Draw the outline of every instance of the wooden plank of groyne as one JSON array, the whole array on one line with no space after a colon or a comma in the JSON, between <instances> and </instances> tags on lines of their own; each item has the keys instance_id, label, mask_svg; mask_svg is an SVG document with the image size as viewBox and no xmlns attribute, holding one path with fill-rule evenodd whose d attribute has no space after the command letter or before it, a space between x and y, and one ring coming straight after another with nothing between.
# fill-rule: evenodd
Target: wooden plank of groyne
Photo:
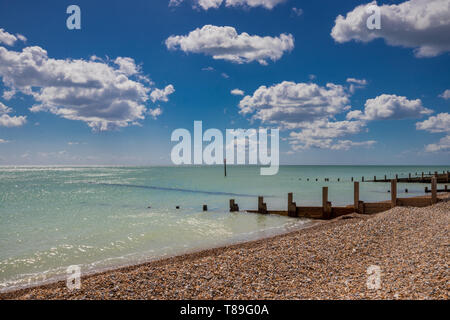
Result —
<instances>
[{"instance_id":1,"label":"wooden plank of groyne","mask_svg":"<svg viewBox=\"0 0 450 320\"><path fill-rule=\"evenodd\" d=\"M431 198L399 198L398 197L397 202L399 206L418 207L425 207L431 205Z\"/></svg>"},{"instance_id":2,"label":"wooden plank of groyne","mask_svg":"<svg viewBox=\"0 0 450 320\"><path fill-rule=\"evenodd\" d=\"M293 202L293 193L288 193L288 216L292 217L296 217L297 215L296 208L296 204L297 203Z\"/></svg>"},{"instance_id":3,"label":"wooden plank of groyne","mask_svg":"<svg viewBox=\"0 0 450 320\"><path fill-rule=\"evenodd\" d=\"M360 213L359 210L359 182L354 182L354 208L356 212Z\"/></svg>"},{"instance_id":4,"label":"wooden plank of groyne","mask_svg":"<svg viewBox=\"0 0 450 320\"><path fill-rule=\"evenodd\" d=\"M297 215L298 217L315 218L322 218L323 216L323 208L321 207L297 207Z\"/></svg>"},{"instance_id":5,"label":"wooden plank of groyne","mask_svg":"<svg viewBox=\"0 0 450 320\"><path fill-rule=\"evenodd\" d=\"M328 201L328 187L323 187L322 190L322 199L323 217L324 219L328 219L331 218L331 202Z\"/></svg>"},{"instance_id":6,"label":"wooden plank of groyne","mask_svg":"<svg viewBox=\"0 0 450 320\"><path fill-rule=\"evenodd\" d=\"M263 214L267 214L267 206L265 202L264 204L263 197L264 196L259 196L258 199L258 212Z\"/></svg>"},{"instance_id":7,"label":"wooden plank of groyne","mask_svg":"<svg viewBox=\"0 0 450 320\"><path fill-rule=\"evenodd\" d=\"M372 214L381 212L389 210L391 207L391 203L387 202L383 202L379 203L364 203L364 213L367 214Z\"/></svg>"},{"instance_id":8,"label":"wooden plank of groyne","mask_svg":"<svg viewBox=\"0 0 450 320\"><path fill-rule=\"evenodd\" d=\"M391 180L391 206L392 208L396 206L397 198L397 181L398 180L395 179Z\"/></svg>"},{"instance_id":9,"label":"wooden plank of groyne","mask_svg":"<svg viewBox=\"0 0 450 320\"><path fill-rule=\"evenodd\" d=\"M352 206L348 207L332 207L331 211L331 215L333 218L338 217L344 215L350 214L356 211L355 210Z\"/></svg>"},{"instance_id":10,"label":"wooden plank of groyne","mask_svg":"<svg viewBox=\"0 0 450 320\"><path fill-rule=\"evenodd\" d=\"M432 197L431 195L432 203L433 204L437 203L437 179L436 177L432 177L431 181Z\"/></svg>"}]
</instances>

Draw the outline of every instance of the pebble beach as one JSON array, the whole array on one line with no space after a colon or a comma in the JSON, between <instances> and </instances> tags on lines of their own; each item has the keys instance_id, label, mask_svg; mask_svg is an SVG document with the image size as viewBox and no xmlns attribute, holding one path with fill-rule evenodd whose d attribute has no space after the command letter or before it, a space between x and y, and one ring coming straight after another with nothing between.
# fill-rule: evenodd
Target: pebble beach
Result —
<instances>
[{"instance_id":1,"label":"pebble beach","mask_svg":"<svg viewBox=\"0 0 450 320\"><path fill-rule=\"evenodd\" d=\"M309 228L270 238L198 252L82 277L81 289L68 291L65 282L61 282L0 294L0 299L444 299L448 299L450 286L449 265L449 241L450 203L446 198L435 205L423 208L399 207L374 215L351 214L330 221L320 222ZM369 284L373 268L379 270L379 282L375 288Z\"/></svg>"}]
</instances>

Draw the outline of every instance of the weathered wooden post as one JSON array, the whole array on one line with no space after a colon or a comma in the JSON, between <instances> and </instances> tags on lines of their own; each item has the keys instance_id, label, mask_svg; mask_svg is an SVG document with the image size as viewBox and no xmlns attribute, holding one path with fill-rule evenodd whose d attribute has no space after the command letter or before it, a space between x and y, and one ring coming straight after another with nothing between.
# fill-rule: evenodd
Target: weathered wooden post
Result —
<instances>
[{"instance_id":1,"label":"weathered wooden post","mask_svg":"<svg viewBox=\"0 0 450 320\"><path fill-rule=\"evenodd\" d=\"M437 179L436 177L432 177L431 182L432 193L431 197L432 203L433 204L437 203Z\"/></svg>"},{"instance_id":2,"label":"weathered wooden post","mask_svg":"<svg viewBox=\"0 0 450 320\"><path fill-rule=\"evenodd\" d=\"M448 185L445 185L444 190L445 191L447 192L448 191L447 186Z\"/></svg>"},{"instance_id":3,"label":"weathered wooden post","mask_svg":"<svg viewBox=\"0 0 450 320\"><path fill-rule=\"evenodd\" d=\"M374 176L374 180L376 183L376 176Z\"/></svg>"},{"instance_id":4,"label":"weathered wooden post","mask_svg":"<svg viewBox=\"0 0 450 320\"><path fill-rule=\"evenodd\" d=\"M258 213L267 214L267 207L266 203L263 202L263 196L258 196Z\"/></svg>"},{"instance_id":5,"label":"weathered wooden post","mask_svg":"<svg viewBox=\"0 0 450 320\"><path fill-rule=\"evenodd\" d=\"M398 180L398 174L396 174L395 177L396 177L395 180Z\"/></svg>"},{"instance_id":6,"label":"weathered wooden post","mask_svg":"<svg viewBox=\"0 0 450 320\"><path fill-rule=\"evenodd\" d=\"M359 213L359 182L354 182L354 210Z\"/></svg>"},{"instance_id":7,"label":"weathered wooden post","mask_svg":"<svg viewBox=\"0 0 450 320\"><path fill-rule=\"evenodd\" d=\"M331 202L328 201L328 187L323 187L322 190L322 195L323 219L330 219L331 217Z\"/></svg>"},{"instance_id":8,"label":"weathered wooden post","mask_svg":"<svg viewBox=\"0 0 450 320\"><path fill-rule=\"evenodd\" d=\"M203 206L203 211L207 211L208 209L207 210L207 206L205 203Z\"/></svg>"},{"instance_id":9,"label":"weathered wooden post","mask_svg":"<svg viewBox=\"0 0 450 320\"><path fill-rule=\"evenodd\" d=\"M297 216L296 211L296 204L297 203L293 202L293 193L288 193L288 216L291 217L295 217Z\"/></svg>"},{"instance_id":10,"label":"weathered wooden post","mask_svg":"<svg viewBox=\"0 0 450 320\"><path fill-rule=\"evenodd\" d=\"M362 176L362 182L364 182L364 176Z\"/></svg>"},{"instance_id":11,"label":"weathered wooden post","mask_svg":"<svg viewBox=\"0 0 450 320\"><path fill-rule=\"evenodd\" d=\"M397 204L397 181L398 180L395 179L391 180L391 206L392 208L396 206Z\"/></svg>"},{"instance_id":12,"label":"weathered wooden post","mask_svg":"<svg viewBox=\"0 0 450 320\"><path fill-rule=\"evenodd\" d=\"M424 192L426 193L430 192L428 190L428 186L427 188L426 186Z\"/></svg>"},{"instance_id":13,"label":"weathered wooden post","mask_svg":"<svg viewBox=\"0 0 450 320\"><path fill-rule=\"evenodd\" d=\"M236 204L234 199L230 199L229 203L230 205L230 212L234 212L239 211L239 206Z\"/></svg>"}]
</instances>

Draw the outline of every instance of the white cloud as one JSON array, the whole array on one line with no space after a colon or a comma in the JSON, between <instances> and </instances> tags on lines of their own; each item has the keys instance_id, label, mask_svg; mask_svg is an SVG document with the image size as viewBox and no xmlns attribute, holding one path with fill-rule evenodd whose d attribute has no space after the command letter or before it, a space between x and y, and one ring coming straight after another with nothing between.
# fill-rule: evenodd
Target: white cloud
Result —
<instances>
[{"instance_id":1,"label":"white cloud","mask_svg":"<svg viewBox=\"0 0 450 320\"><path fill-rule=\"evenodd\" d=\"M396 120L408 118L416 118L425 115L431 114L433 111L424 107L420 99L412 100L408 100L406 97L394 95L383 94L373 99L368 99L365 104L364 112L357 110L352 111L347 114L347 119L376 120L381 120L394 119Z\"/></svg>"},{"instance_id":2,"label":"white cloud","mask_svg":"<svg viewBox=\"0 0 450 320\"><path fill-rule=\"evenodd\" d=\"M244 95L244 91L236 88L236 89L231 90L231 94L234 95L238 96L242 96Z\"/></svg>"},{"instance_id":3,"label":"white cloud","mask_svg":"<svg viewBox=\"0 0 450 320\"><path fill-rule=\"evenodd\" d=\"M249 114L253 114L252 118L264 122L281 125L283 128L291 129L300 127L309 122L320 119L326 119L335 115L348 109L349 95L343 86L329 83L324 87L319 86L313 83L297 83L286 81L269 87L261 86L251 95L246 96L239 102L240 113L245 115Z\"/></svg>"},{"instance_id":4,"label":"white cloud","mask_svg":"<svg viewBox=\"0 0 450 320\"><path fill-rule=\"evenodd\" d=\"M362 132L365 128L366 123L363 121L341 121L331 122L327 120L318 120L308 124L305 124L303 129L299 132L291 132L288 140L291 145L293 150L302 150L311 148L315 148L337 150L347 150L353 147L369 147L376 143L376 142L372 140L368 141L356 142L349 140L338 140L335 138L340 138L349 135L353 135Z\"/></svg>"},{"instance_id":5,"label":"white cloud","mask_svg":"<svg viewBox=\"0 0 450 320\"><path fill-rule=\"evenodd\" d=\"M216 70L213 68L213 67L210 66L202 68L202 71L208 71L211 72Z\"/></svg>"},{"instance_id":6,"label":"white cloud","mask_svg":"<svg viewBox=\"0 0 450 320\"><path fill-rule=\"evenodd\" d=\"M285 1L286 0L226 0L226 6L230 7L232 6L234 7L239 6L256 7L261 6L267 9L271 9L275 7L277 5Z\"/></svg>"},{"instance_id":7,"label":"white cloud","mask_svg":"<svg viewBox=\"0 0 450 320\"><path fill-rule=\"evenodd\" d=\"M441 113L434 116L430 116L427 120L420 122L416 123L416 130L424 130L433 133L450 133L450 113ZM450 135L446 135L445 137L441 138L439 142L425 146L425 151L429 152L450 151Z\"/></svg>"},{"instance_id":8,"label":"white cloud","mask_svg":"<svg viewBox=\"0 0 450 320\"><path fill-rule=\"evenodd\" d=\"M6 143L10 142L9 141L2 139L0 139L0 144Z\"/></svg>"},{"instance_id":9,"label":"white cloud","mask_svg":"<svg viewBox=\"0 0 450 320\"><path fill-rule=\"evenodd\" d=\"M368 83L366 79L365 79L347 78L346 82L349 83L350 83L350 85L349 89L351 93L354 93L356 89L360 89L365 87L367 84Z\"/></svg>"},{"instance_id":10,"label":"white cloud","mask_svg":"<svg viewBox=\"0 0 450 320\"><path fill-rule=\"evenodd\" d=\"M118 71L128 76L135 75L139 73L140 73L140 69L135 63L134 59L127 57L117 57L113 62L119 66L119 70Z\"/></svg>"},{"instance_id":11,"label":"white cloud","mask_svg":"<svg viewBox=\"0 0 450 320\"><path fill-rule=\"evenodd\" d=\"M2 28L0 28L0 44L4 43L5 44L9 46L13 46L17 40L20 40L24 42L27 40L23 35L19 34L16 35L16 36L7 32Z\"/></svg>"},{"instance_id":12,"label":"white cloud","mask_svg":"<svg viewBox=\"0 0 450 320\"><path fill-rule=\"evenodd\" d=\"M160 101L167 102L168 100L168 96L176 91L175 90L173 86L174 85L167 85L163 90L159 89L156 89L152 91L150 95L151 99L153 102Z\"/></svg>"},{"instance_id":13,"label":"white cloud","mask_svg":"<svg viewBox=\"0 0 450 320\"><path fill-rule=\"evenodd\" d=\"M367 80L365 79L348 78L347 78L346 81L346 82L355 84L363 86L367 85Z\"/></svg>"},{"instance_id":14,"label":"white cloud","mask_svg":"<svg viewBox=\"0 0 450 320\"><path fill-rule=\"evenodd\" d=\"M18 127L24 125L26 122L26 116L11 116L7 114L4 114L0 116L0 126L9 127Z\"/></svg>"},{"instance_id":15,"label":"white cloud","mask_svg":"<svg viewBox=\"0 0 450 320\"><path fill-rule=\"evenodd\" d=\"M268 36L262 37L256 35L252 36L247 33L238 34L235 28L228 26L222 26L206 25L201 28L198 28L184 36L171 36L165 41L166 47L170 50L181 50L187 53L202 53L213 57L213 59L230 61L236 63L248 63L256 61L263 65L267 65L269 60L276 61L282 57L285 52L290 51L294 48L294 37L290 34L282 34L278 37L272 37Z\"/></svg>"},{"instance_id":16,"label":"white cloud","mask_svg":"<svg viewBox=\"0 0 450 320\"><path fill-rule=\"evenodd\" d=\"M170 0L169 3L169 7L175 7L179 5L184 1L182 0Z\"/></svg>"},{"instance_id":17,"label":"white cloud","mask_svg":"<svg viewBox=\"0 0 450 320\"><path fill-rule=\"evenodd\" d=\"M438 96L446 100L450 99L450 89L445 90L441 95Z\"/></svg>"},{"instance_id":18,"label":"white cloud","mask_svg":"<svg viewBox=\"0 0 450 320\"><path fill-rule=\"evenodd\" d=\"M218 8L222 4L222 0L196 0L195 3L200 7L205 10L207 10L211 8Z\"/></svg>"},{"instance_id":19,"label":"white cloud","mask_svg":"<svg viewBox=\"0 0 450 320\"><path fill-rule=\"evenodd\" d=\"M0 114L4 114L12 112L12 109L8 107L1 102L0 103Z\"/></svg>"},{"instance_id":20,"label":"white cloud","mask_svg":"<svg viewBox=\"0 0 450 320\"><path fill-rule=\"evenodd\" d=\"M153 109L149 109L148 114L154 119L155 119L162 114L162 109L158 107L158 108Z\"/></svg>"},{"instance_id":21,"label":"white cloud","mask_svg":"<svg viewBox=\"0 0 450 320\"><path fill-rule=\"evenodd\" d=\"M370 10L366 13L366 8L371 5L377 5L376 1L363 5L358 6L352 11L347 13L345 17L340 15L336 18L335 25L332 30L331 35L339 44L353 40L360 42L369 42L378 38L383 38L390 46L400 46L414 49L416 57L433 57L443 53L450 51L450 6L449 0L410 0L399 4L385 5L379 6L381 13L381 29L376 29L370 30L367 26L368 17L374 14Z\"/></svg>"},{"instance_id":22,"label":"white cloud","mask_svg":"<svg viewBox=\"0 0 450 320\"><path fill-rule=\"evenodd\" d=\"M439 140L439 142L434 144L430 144L425 147L425 151L430 152L437 152L450 151L450 135L447 135Z\"/></svg>"},{"instance_id":23,"label":"white cloud","mask_svg":"<svg viewBox=\"0 0 450 320\"><path fill-rule=\"evenodd\" d=\"M435 133L450 132L450 114L448 113L441 113L434 116L432 116L428 119L421 122L416 123L416 129L419 130L425 130L432 133Z\"/></svg>"},{"instance_id":24,"label":"white cloud","mask_svg":"<svg viewBox=\"0 0 450 320\"><path fill-rule=\"evenodd\" d=\"M260 6L270 10L277 5L285 1L286 0L192 0L194 7L201 8L205 10L212 9L210 8L216 9L220 7L224 2L227 7L256 7ZM169 0L169 6L172 7L180 5L184 0Z\"/></svg>"},{"instance_id":25,"label":"white cloud","mask_svg":"<svg viewBox=\"0 0 450 320\"><path fill-rule=\"evenodd\" d=\"M152 90L148 85L148 79L139 73L139 69L131 58L117 58L114 62L118 67L96 59L88 61L81 59L54 59L48 57L47 51L37 46L23 48L22 52L10 51L0 46L0 75L5 86L11 90L32 96L37 103L29 109L33 112L46 111L67 119L84 121L94 130L107 130L122 127L137 123L145 118L146 108L145 104L151 96L152 101L161 100L166 102L167 94L160 97L153 93L159 89ZM24 122L25 118L15 117L14 123ZM13 121L4 117L4 121ZM167 93L166 88L163 92Z\"/></svg>"},{"instance_id":26,"label":"white cloud","mask_svg":"<svg viewBox=\"0 0 450 320\"><path fill-rule=\"evenodd\" d=\"M18 127L24 125L26 122L26 116L10 116L9 113L13 112L13 110L2 103L0 101L0 126L9 127Z\"/></svg>"},{"instance_id":27,"label":"white cloud","mask_svg":"<svg viewBox=\"0 0 450 320\"><path fill-rule=\"evenodd\" d=\"M222 74L221 72L221 76L226 79L230 78L230 76L226 73L223 72Z\"/></svg>"},{"instance_id":28,"label":"white cloud","mask_svg":"<svg viewBox=\"0 0 450 320\"><path fill-rule=\"evenodd\" d=\"M293 13L297 16L301 16L303 14L303 10L300 8L293 7L292 9Z\"/></svg>"}]
</instances>

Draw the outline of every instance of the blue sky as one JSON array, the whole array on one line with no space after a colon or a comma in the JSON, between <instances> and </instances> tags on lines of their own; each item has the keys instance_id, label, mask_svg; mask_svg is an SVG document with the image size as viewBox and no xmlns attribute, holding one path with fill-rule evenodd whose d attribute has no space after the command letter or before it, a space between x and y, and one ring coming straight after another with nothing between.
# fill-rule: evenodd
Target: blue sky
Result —
<instances>
[{"instance_id":1,"label":"blue sky","mask_svg":"<svg viewBox=\"0 0 450 320\"><path fill-rule=\"evenodd\" d=\"M170 165L171 133L177 128L193 129L193 120L202 120L204 129L281 127L280 163L288 164L449 164L449 127L450 81L450 3L445 0L432 0L439 6L439 12L422 0L400 1L378 1L381 11L381 27L375 38L359 24L350 32L351 21L346 14L359 15L357 7L370 2L322 0L317 1L267 0L266 4L253 7L231 0L225 1L217 8L204 8L195 0L187 0L169 5L169 0L147 1L0 1L0 26L3 30L3 44L0 37L0 101L4 107L0 131L0 165L57 164ZM135 88L111 93L121 81L110 83L106 76L97 82L96 67L108 68L117 77L120 73L117 57L132 58L139 71L122 74ZM44 76L41 66L34 72L19 74L26 57L20 52L35 46L47 51L44 63L49 63ZM81 7L81 30L68 30L66 9L71 3ZM248 33L249 48L238 46L227 51L222 46L210 47L210 39L236 42L243 39L242 33ZM414 29L414 14L423 12L431 25L424 30ZM395 5L408 9L413 28L392 13ZM95 100L98 87L108 86L107 103ZM223 26L234 28L239 39L227 39ZM86 67L81 80L76 68L83 60ZM40 59L43 51L32 51L33 65ZM78 101L89 101L89 108L79 112ZM292 44L280 40L282 34L292 38ZM245 95L231 95L232 89L241 89ZM170 48L165 40L178 35ZM8 35L16 37L13 44L6 43ZM188 36L196 29L201 37ZM55 70L49 62L59 61ZM338 15L343 15L343 21L336 23ZM18 35L26 36L26 41L20 40ZM88 90L92 82L94 92ZM61 84L66 77L68 84Z\"/></svg>"}]
</instances>

